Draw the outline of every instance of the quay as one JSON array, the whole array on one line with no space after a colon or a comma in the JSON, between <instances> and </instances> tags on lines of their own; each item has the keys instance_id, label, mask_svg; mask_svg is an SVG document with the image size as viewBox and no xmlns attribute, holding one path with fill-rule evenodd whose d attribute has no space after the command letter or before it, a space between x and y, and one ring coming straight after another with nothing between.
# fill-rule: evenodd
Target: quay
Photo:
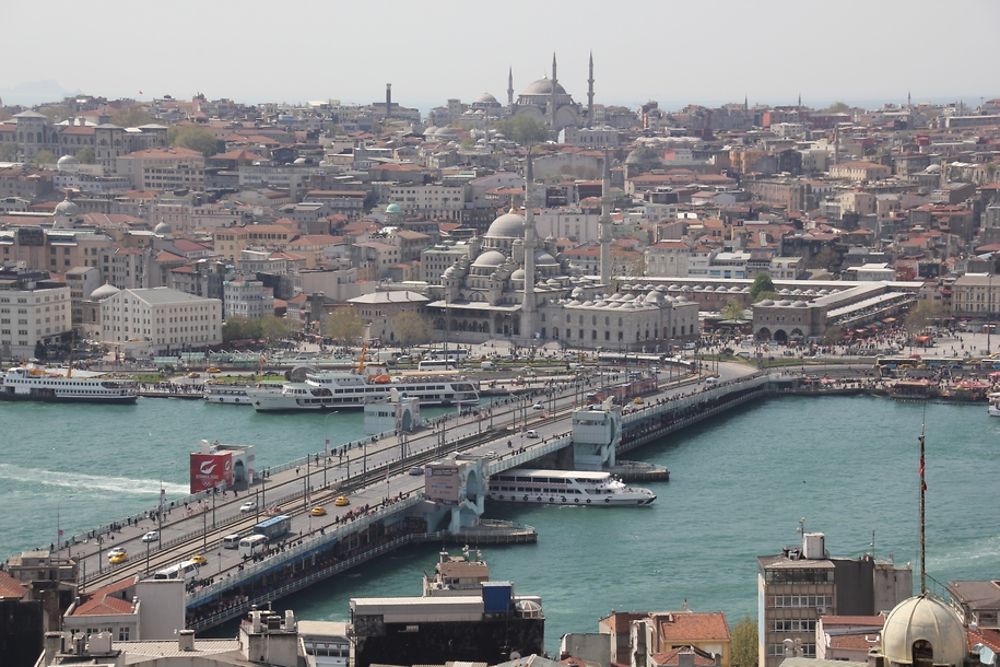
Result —
<instances>
[{"instance_id":1,"label":"quay","mask_svg":"<svg viewBox=\"0 0 1000 667\"><path fill-rule=\"evenodd\" d=\"M252 606L264 604L396 549L421 543L496 544L528 543L538 538L533 528L483 520L485 481L491 475L522 465L571 468L595 448L574 441L573 418L586 404L580 385L561 384L539 393L511 397L471 414L438 420L424 433L389 435L331 447L264 471L246 492L196 494L74 537L59 545L54 556L76 561L81 594L95 595L130 578L145 576L198 555L204 563L186 587L187 627L202 631L246 613ZM631 451L726 410L783 391L784 377L734 364L719 364L719 374L706 380L691 376L658 387L641 405L629 404L624 413L584 409L587 414L612 414L619 422L616 436L603 451L605 468L634 481L669 479L669 471L614 459L617 453ZM245 559L235 550L221 548L224 536L245 533L264 518L277 513L291 517L291 533L268 545L268 550ZM415 467L439 465L441 461L457 462L469 469L460 494L449 500L431 496L429 477L413 475ZM105 555L111 547L127 548L130 558L117 565L107 565ZM149 530L159 530L159 541L142 543L141 538ZM253 500L254 509L240 512L240 504ZM351 503L341 507L333 501L345 495ZM310 510L320 505L325 511L316 517ZM537 410L532 401L544 403L545 410Z\"/></svg>"}]
</instances>

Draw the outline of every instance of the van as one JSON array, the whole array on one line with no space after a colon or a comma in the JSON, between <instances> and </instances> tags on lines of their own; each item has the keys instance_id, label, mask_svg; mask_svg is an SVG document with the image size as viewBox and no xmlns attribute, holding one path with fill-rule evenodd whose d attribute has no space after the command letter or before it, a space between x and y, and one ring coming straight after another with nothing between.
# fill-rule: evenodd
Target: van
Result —
<instances>
[{"instance_id":1,"label":"van","mask_svg":"<svg viewBox=\"0 0 1000 667\"><path fill-rule=\"evenodd\" d=\"M528 430L525 435L529 439L537 439L540 437L539 436L536 430Z\"/></svg>"},{"instance_id":2,"label":"van","mask_svg":"<svg viewBox=\"0 0 1000 667\"><path fill-rule=\"evenodd\" d=\"M187 582L194 580L198 573L198 564L193 561L185 561L155 572L154 579L183 579Z\"/></svg>"},{"instance_id":3,"label":"van","mask_svg":"<svg viewBox=\"0 0 1000 667\"><path fill-rule=\"evenodd\" d=\"M494 369L494 362L486 360L481 362L480 366L481 370L487 371Z\"/></svg>"},{"instance_id":4,"label":"van","mask_svg":"<svg viewBox=\"0 0 1000 667\"><path fill-rule=\"evenodd\" d=\"M718 382L718 378L713 376L709 376L704 379L704 383L707 384L715 384Z\"/></svg>"},{"instance_id":5,"label":"van","mask_svg":"<svg viewBox=\"0 0 1000 667\"><path fill-rule=\"evenodd\" d=\"M239 532L225 536L222 540L222 547L225 549L237 549L242 536Z\"/></svg>"},{"instance_id":6,"label":"van","mask_svg":"<svg viewBox=\"0 0 1000 667\"><path fill-rule=\"evenodd\" d=\"M239 545L239 554L245 558L248 558L265 549L268 541L264 535L255 534L247 537L240 540Z\"/></svg>"}]
</instances>

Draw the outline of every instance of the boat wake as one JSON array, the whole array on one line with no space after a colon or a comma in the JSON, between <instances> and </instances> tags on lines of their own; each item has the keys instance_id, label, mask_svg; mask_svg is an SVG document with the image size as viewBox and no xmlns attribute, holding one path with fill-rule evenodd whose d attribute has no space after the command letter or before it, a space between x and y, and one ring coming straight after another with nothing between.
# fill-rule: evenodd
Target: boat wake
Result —
<instances>
[{"instance_id":1,"label":"boat wake","mask_svg":"<svg viewBox=\"0 0 1000 667\"><path fill-rule=\"evenodd\" d=\"M159 492L160 484L159 480L96 476L77 473L28 468L10 464L0 464L0 479L23 482L31 484L72 488L84 491L122 493L140 495L155 495ZM189 494L188 486L164 482L162 486L167 494L173 496Z\"/></svg>"}]
</instances>

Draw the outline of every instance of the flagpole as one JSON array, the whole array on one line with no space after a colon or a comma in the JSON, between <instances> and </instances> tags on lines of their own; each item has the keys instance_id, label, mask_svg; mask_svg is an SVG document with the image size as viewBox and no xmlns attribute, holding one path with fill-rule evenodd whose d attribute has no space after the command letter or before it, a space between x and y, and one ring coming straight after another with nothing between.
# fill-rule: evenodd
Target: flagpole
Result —
<instances>
[{"instance_id":1,"label":"flagpole","mask_svg":"<svg viewBox=\"0 0 1000 667\"><path fill-rule=\"evenodd\" d=\"M927 593L926 583L926 553L925 530L925 494L927 486L925 480L925 427L922 420L921 433L919 439L919 470L918 468L920 482L919 515L920 567L920 590L922 596Z\"/></svg>"}]
</instances>

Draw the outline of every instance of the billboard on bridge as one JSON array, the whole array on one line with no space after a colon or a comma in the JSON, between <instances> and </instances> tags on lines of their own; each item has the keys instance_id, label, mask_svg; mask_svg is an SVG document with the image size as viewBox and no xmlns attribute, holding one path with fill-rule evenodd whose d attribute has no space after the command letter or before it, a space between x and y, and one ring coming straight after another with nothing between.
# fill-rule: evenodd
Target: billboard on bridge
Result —
<instances>
[{"instance_id":1,"label":"billboard on bridge","mask_svg":"<svg viewBox=\"0 0 1000 667\"><path fill-rule=\"evenodd\" d=\"M454 464L436 462L425 466L425 495L428 500L444 504L455 505L460 503L462 482L459 466Z\"/></svg>"},{"instance_id":2,"label":"billboard on bridge","mask_svg":"<svg viewBox=\"0 0 1000 667\"><path fill-rule=\"evenodd\" d=\"M233 467L232 452L206 454L196 453L190 453L190 492L195 493L216 487L231 488L233 484Z\"/></svg>"}]
</instances>

